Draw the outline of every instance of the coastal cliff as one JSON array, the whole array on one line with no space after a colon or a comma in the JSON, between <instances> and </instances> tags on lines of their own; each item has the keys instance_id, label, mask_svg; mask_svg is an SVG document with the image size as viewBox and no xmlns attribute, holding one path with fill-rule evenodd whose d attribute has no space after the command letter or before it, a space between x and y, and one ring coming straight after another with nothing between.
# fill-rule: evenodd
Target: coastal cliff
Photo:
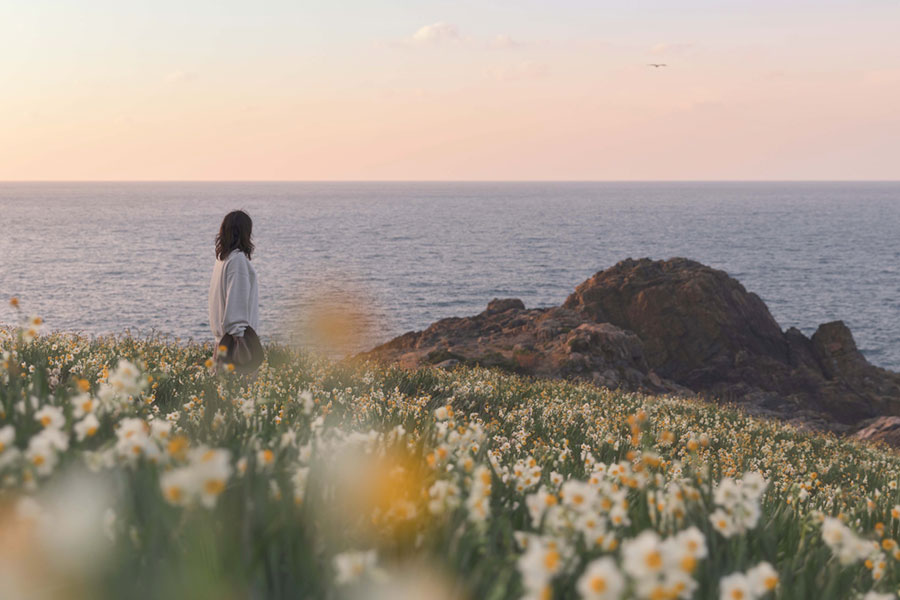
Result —
<instances>
[{"instance_id":1,"label":"coastal cliff","mask_svg":"<svg viewBox=\"0 0 900 600\"><path fill-rule=\"evenodd\" d=\"M585 380L604 386L628 391L696 395L720 402L737 404L752 414L783 419L803 427L848 434L862 429L859 436L892 442L894 427L878 418L900 416L900 374L871 365L859 351L850 331L841 320L820 325L811 338L794 328L783 332L762 300L725 272L682 257L663 261L627 259L581 283L560 307L527 309L519 299L495 299L478 315L440 320L423 331L409 332L362 355L367 358L398 363L410 367L433 365L448 369L458 364L496 367L531 376Z\"/></svg>"}]
</instances>

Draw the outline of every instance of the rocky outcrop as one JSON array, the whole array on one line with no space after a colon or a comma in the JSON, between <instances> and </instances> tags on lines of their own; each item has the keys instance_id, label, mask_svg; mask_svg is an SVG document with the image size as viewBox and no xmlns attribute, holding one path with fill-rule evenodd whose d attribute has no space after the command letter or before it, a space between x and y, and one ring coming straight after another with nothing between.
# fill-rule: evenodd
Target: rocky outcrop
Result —
<instances>
[{"instance_id":1,"label":"rocky outcrop","mask_svg":"<svg viewBox=\"0 0 900 600\"><path fill-rule=\"evenodd\" d=\"M840 321L822 324L810 339L794 327L783 332L762 300L724 272L687 259L677 258L665 261L627 259L581 283L560 307L529 310L517 299L494 299L483 313L471 317L443 319L422 332L410 332L366 354L370 357L415 366L429 363L448 368L460 363L494 366L534 376L574 378L624 390L698 394L724 402L740 404L753 413L786 419L807 427L845 432L876 416L900 415L900 375L870 365L859 351L848 328Z\"/></svg>"},{"instance_id":2,"label":"rocky outcrop","mask_svg":"<svg viewBox=\"0 0 900 600\"><path fill-rule=\"evenodd\" d=\"M637 333L644 342L648 361L664 376L702 386L719 379L723 372L731 369L738 355L769 356L781 361L787 360L788 347L781 330L761 299L725 273L689 260L652 261L644 260L624 260L612 268L598 273L578 286L562 306L585 314L598 322L608 322Z\"/></svg>"},{"instance_id":3,"label":"rocky outcrop","mask_svg":"<svg viewBox=\"0 0 900 600\"><path fill-rule=\"evenodd\" d=\"M643 344L637 335L608 323L595 322L576 312L562 307L526 310L520 300L513 299L496 299L490 302L486 310L472 317L442 319L424 331L407 333L368 353L369 357L390 360L409 367L430 365L448 369L460 364L503 368L510 371L534 376L582 379L609 387L650 392L686 392L685 388L656 376L648 367L644 357Z\"/></svg>"},{"instance_id":4,"label":"rocky outcrop","mask_svg":"<svg viewBox=\"0 0 900 600\"><path fill-rule=\"evenodd\" d=\"M857 439L873 442L881 442L896 447L900 447L900 417L894 416L880 417L864 424L853 436Z\"/></svg>"}]
</instances>

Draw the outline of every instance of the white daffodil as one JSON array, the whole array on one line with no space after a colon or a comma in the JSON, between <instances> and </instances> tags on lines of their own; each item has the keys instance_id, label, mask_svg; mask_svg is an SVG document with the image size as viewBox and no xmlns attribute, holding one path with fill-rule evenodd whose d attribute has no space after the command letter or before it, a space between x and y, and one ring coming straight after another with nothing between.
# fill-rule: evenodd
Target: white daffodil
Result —
<instances>
[{"instance_id":1,"label":"white daffodil","mask_svg":"<svg viewBox=\"0 0 900 600\"><path fill-rule=\"evenodd\" d=\"M228 480L233 472L230 462L230 452L223 449L214 449L198 448L191 451L189 455L191 463L190 467L193 477L195 477L201 503L208 508L212 508L215 504L219 495L224 491Z\"/></svg>"},{"instance_id":2,"label":"white daffodil","mask_svg":"<svg viewBox=\"0 0 900 600\"><path fill-rule=\"evenodd\" d=\"M578 580L576 585L576 589L583 600L615 600L620 599L625 586L625 580L616 565L614 560L608 557L603 557L588 564L584 572Z\"/></svg>"},{"instance_id":3,"label":"white daffodil","mask_svg":"<svg viewBox=\"0 0 900 600\"><path fill-rule=\"evenodd\" d=\"M747 571L747 578L754 593L758 596L762 596L772 591L777 587L779 580L778 574L770 563L764 561Z\"/></svg>"},{"instance_id":4,"label":"white daffodil","mask_svg":"<svg viewBox=\"0 0 900 600\"><path fill-rule=\"evenodd\" d=\"M95 435L99 428L100 424L94 413L89 413L82 419L76 422L73 428L78 441L82 441L89 437Z\"/></svg>"},{"instance_id":5,"label":"white daffodil","mask_svg":"<svg viewBox=\"0 0 900 600\"><path fill-rule=\"evenodd\" d=\"M164 473L160 476L160 485L164 499L171 504L184 506L190 503L195 494L197 481L190 469L186 467L171 470Z\"/></svg>"},{"instance_id":6,"label":"white daffodil","mask_svg":"<svg viewBox=\"0 0 900 600\"><path fill-rule=\"evenodd\" d=\"M34 418L46 429L58 429L65 425L65 418L62 410L56 406L45 405L35 413Z\"/></svg>"},{"instance_id":7,"label":"white daffodil","mask_svg":"<svg viewBox=\"0 0 900 600\"><path fill-rule=\"evenodd\" d=\"M438 480L428 490L429 499L428 506L431 513L435 515L440 515L453 510L459 506L460 502L460 492L459 487L450 481L444 480Z\"/></svg>"},{"instance_id":8,"label":"white daffodil","mask_svg":"<svg viewBox=\"0 0 900 600\"><path fill-rule=\"evenodd\" d=\"M563 568L563 555L557 542L536 537L531 540L523 555L518 560L517 567L527 590L534 591L543 589Z\"/></svg>"},{"instance_id":9,"label":"white daffodil","mask_svg":"<svg viewBox=\"0 0 900 600\"><path fill-rule=\"evenodd\" d=\"M720 600L751 600L755 597L749 579L742 573L734 573L723 577L720 581Z\"/></svg>"},{"instance_id":10,"label":"white daffodil","mask_svg":"<svg viewBox=\"0 0 900 600\"><path fill-rule=\"evenodd\" d=\"M141 373L137 366L125 359L120 359L115 369L108 378L108 382L115 392L124 396L136 396L141 392L145 384L141 377Z\"/></svg>"},{"instance_id":11,"label":"white daffodil","mask_svg":"<svg viewBox=\"0 0 900 600\"><path fill-rule=\"evenodd\" d=\"M663 547L660 538L654 531L646 530L634 538L623 542L622 553L623 569L633 578L639 580L657 576L663 571L664 565Z\"/></svg>"},{"instance_id":12,"label":"white daffodil","mask_svg":"<svg viewBox=\"0 0 900 600\"><path fill-rule=\"evenodd\" d=\"M164 442L170 438L171 433L173 426L170 422L158 419L155 419L150 422L150 436L155 440L159 442Z\"/></svg>"},{"instance_id":13,"label":"white daffodil","mask_svg":"<svg viewBox=\"0 0 900 600\"><path fill-rule=\"evenodd\" d=\"M25 453L25 457L39 475L45 476L52 473L58 461L58 452L65 449L67 442L64 445L61 440L56 436L58 430L50 429L46 429L29 440L28 448Z\"/></svg>"},{"instance_id":14,"label":"white daffodil","mask_svg":"<svg viewBox=\"0 0 900 600\"><path fill-rule=\"evenodd\" d=\"M117 440L116 445L116 450L119 456L127 461L132 462L150 449L150 439L148 433L149 427L146 422L139 418L125 418L120 421L116 431Z\"/></svg>"},{"instance_id":15,"label":"white daffodil","mask_svg":"<svg viewBox=\"0 0 900 600\"><path fill-rule=\"evenodd\" d=\"M355 551L346 552L335 555L333 559L333 564L335 572L335 583L339 585L346 585L356 582L375 571L377 563L377 553L373 550L359 552Z\"/></svg>"},{"instance_id":16,"label":"white daffodil","mask_svg":"<svg viewBox=\"0 0 900 600\"><path fill-rule=\"evenodd\" d=\"M95 411L99 402L88 393L81 393L73 397L69 401L73 408L73 415L76 419L80 419L87 414Z\"/></svg>"},{"instance_id":17,"label":"white daffodil","mask_svg":"<svg viewBox=\"0 0 900 600\"><path fill-rule=\"evenodd\" d=\"M719 508L709 515L709 519L715 529L724 537L730 537L735 534L738 530L731 515L723 509Z\"/></svg>"}]
</instances>

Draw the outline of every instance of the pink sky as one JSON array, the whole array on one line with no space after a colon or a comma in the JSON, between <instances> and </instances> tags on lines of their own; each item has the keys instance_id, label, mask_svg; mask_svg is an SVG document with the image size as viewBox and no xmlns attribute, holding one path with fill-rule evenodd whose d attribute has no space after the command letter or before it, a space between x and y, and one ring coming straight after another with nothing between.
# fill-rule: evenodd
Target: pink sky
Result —
<instances>
[{"instance_id":1,"label":"pink sky","mask_svg":"<svg viewBox=\"0 0 900 600\"><path fill-rule=\"evenodd\" d=\"M277 1L263 14L201 5L187 9L166 1L140 15L100 0L93 3L14 3L0 7L0 180L517 180L540 179L616 180L635 179L900 179L896 150L900 137L900 4L895 2L815 3L734 2L730 11L710 2L686 2L676 12L660 2L647 2L642 13L626 2L517 3L495 0L483 3L428 1L414 7L405 3L360 4L357 11L336 11L324 2L310 2L303 12ZM648 62L664 62L669 67L654 69Z\"/></svg>"}]
</instances>

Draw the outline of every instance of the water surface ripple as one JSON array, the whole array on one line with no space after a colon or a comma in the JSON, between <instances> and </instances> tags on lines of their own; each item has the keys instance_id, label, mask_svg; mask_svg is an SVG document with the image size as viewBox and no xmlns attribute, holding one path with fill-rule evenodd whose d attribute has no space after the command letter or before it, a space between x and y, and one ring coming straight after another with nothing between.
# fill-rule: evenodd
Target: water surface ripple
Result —
<instances>
[{"instance_id":1,"label":"water surface ripple","mask_svg":"<svg viewBox=\"0 0 900 600\"><path fill-rule=\"evenodd\" d=\"M624 258L686 256L725 270L763 298L782 327L796 326L808 334L821 322L844 319L873 363L900 371L900 183L1 183L0 188L0 297L19 296L26 308L43 316L51 327L95 334L124 331L156 332L205 340L209 338L206 304L214 234L225 211L243 207L254 217L264 337L289 340L292 324L336 287L353 290L361 311L369 316L371 329L359 345L370 345L444 317L476 314L494 297L520 297L529 307L559 304L580 281ZM14 318L4 300L0 322Z\"/></svg>"}]
</instances>

